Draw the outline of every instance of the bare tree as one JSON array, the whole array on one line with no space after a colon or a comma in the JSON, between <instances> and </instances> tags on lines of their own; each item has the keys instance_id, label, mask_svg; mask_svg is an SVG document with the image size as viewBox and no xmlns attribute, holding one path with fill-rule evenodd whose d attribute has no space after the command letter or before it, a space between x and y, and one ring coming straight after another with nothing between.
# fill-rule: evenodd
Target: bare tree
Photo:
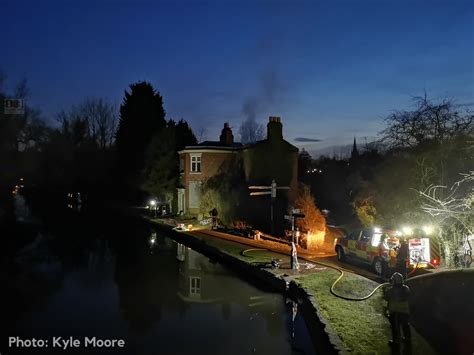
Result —
<instances>
[{"instance_id":1,"label":"bare tree","mask_svg":"<svg viewBox=\"0 0 474 355\"><path fill-rule=\"evenodd\" d=\"M80 108L76 106L72 106L68 111L63 110L59 112L57 116L57 120L61 125L61 132L74 147L78 147L84 144L93 141L89 133L88 121L81 112Z\"/></svg>"},{"instance_id":2,"label":"bare tree","mask_svg":"<svg viewBox=\"0 0 474 355\"><path fill-rule=\"evenodd\" d=\"M415 97L414 100L417 107L414 111L396 111L385 119L388 126L382 133L382 141L388 143L391 148L407 148L414 147L425 141L433 141L437 143L441 143L459 135L468 135L474 133L474 116L469 110L462 113L456 110L456 106L451 100L445 99L439 103L435 103L429 100L425 94L423 97Z\"/></svg>"},{"instance_id":3,"label":"bare tree","mask_svg":"<svg viewBox=\"0 0 474 355\"><path fill-rule=\"evenodd\" d=\"M90 136L96 141L101 149L104 149L112 144L113 142L116 127L117 117L115 107L111 104L100 98L98 99L87 99L80 107L81 114L86 118L88 123Z\"/></svg>"},{"instance_id":4,"label":"bare tree","mask_svg":"<svg viewBox=\"0 0 474 355\"><path fill-rule=\"evenodd\" d=\"M423 201L422 209L436 220L440 228L440 240L445 253L448 265L453 265L456 254L464 238L474 235L474 171L470 171L469 173L461 174L461 179L454 184L449 188L445 186L429 186L425 191L418 191Z\"/></svg>"},{"instance_id":5,"label":"bare tree","mask_svg":"<svg viewBox=\"0 0 474 355\"><path fill-rule=\"evenodd\" d=\"M252 143L264 139L264 127L262 124L258 124L253 117L249 117L243 121L239 129L239 133L241 138L241 142L245 144Z\"/></svg>"},{"instance_id":6,"label":"bare tree","mask_svg":"<svg viewBox=\"0 0 474 355\"><path fill-rule=\"evenodd\" d=\"M198 143L201 143L207 139L208 130L204 127L200 127L197 132L197 139Z\"/></svg>"},{"instance_id":7,"label":"bare tree","mask_svg":"<svg viewBox=\"0 0 474 355\"><path fill-rule=\"evenodd\" d=\"M105 149L113 143L117 119L116 110L114 106L102 99L87 99L78 106L73 106L68 111L62 110L58 115L57 119L61 126L64 133L70 135L73 142L78 143L86 140L90 140L96 142L100 149Z\"/></svg>"},{"instance_id":8,"label":"bare tree","mask_svg":"<svg viewBox=\"0 0 474 355\"><path fill-rule=\"evenodd\" d=\"M28 82L26 78L23 78L16 86L14 93L15 97L16 98L21 99L25 99L30 95L30 91L28 87Z\"/></svg>"}]
</instances>

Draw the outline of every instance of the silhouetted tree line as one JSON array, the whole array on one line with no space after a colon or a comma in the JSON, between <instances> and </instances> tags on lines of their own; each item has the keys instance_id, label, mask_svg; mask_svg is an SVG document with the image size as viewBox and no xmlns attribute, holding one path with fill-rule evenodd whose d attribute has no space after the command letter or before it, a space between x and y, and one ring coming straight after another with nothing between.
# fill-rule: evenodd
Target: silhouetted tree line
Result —
<instances>
[{"instance_id":1,"label":"silhouetted tree line","mask_svg":"<svg viewBox=\"0 0 474 355\"><path fill-rule=\"evenodd\" d=\"M112 194L119 199L134 198L142 193L151 193L157 196L169 197L177 186L179 173L179 161L177 151L187 145L197 143L196 139L187 122L182 119L177 122L170 119L166 120L162 97L149 82L139 82L131 85L126 91L118 114L115 106L103 98L90 98L68 109L62 110L57 114L55 125L46 124L39 110L26 106L24 114L5 114L4 105L4 98L18 98L26 101L29 94L26 81L21 81L13 92L8 93L3 89L4 75L0 75L0 159L2 167L0 186L10 186L16 184L22 176L26 185L34 185L50 189L67 190L72 188L84 191L93 191Z\"/></svg>"}]
</instances>

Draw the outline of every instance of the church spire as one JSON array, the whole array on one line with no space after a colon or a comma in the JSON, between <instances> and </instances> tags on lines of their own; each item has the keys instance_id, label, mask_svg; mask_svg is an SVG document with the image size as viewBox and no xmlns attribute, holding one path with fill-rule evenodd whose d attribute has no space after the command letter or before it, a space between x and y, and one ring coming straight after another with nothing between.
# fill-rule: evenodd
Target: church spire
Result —
<instances>
[{"instance_id":1,"label":"church spire","mask_svg":"<svg viewBox=\"0 0 474 355\"><path fill-rule=\"evenodd\" d=\"M357 159L359 157L359 153L357 147L356 138L354 135L353 149L352 147L351 158L352 160Z\"/></svg>"}]
</instances>

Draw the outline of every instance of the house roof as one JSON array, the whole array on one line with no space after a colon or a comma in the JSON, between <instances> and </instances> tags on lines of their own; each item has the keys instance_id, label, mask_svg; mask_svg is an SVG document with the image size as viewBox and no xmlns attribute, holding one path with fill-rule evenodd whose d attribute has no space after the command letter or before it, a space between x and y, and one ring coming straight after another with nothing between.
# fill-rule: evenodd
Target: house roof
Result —
<instances>
[{"instance_id":1,"label":"house roof","mask_svg":"<svg viewBox=\"0 0 474 355\"><path fill-rule=\"evenodd\" d=\"M190 146L186 146L186 147L177 153L181 154L187 152L197 151L201 151L206 150L204 151L227 152L234 152L241 149L244 145L241 143L234 143L231 145L226 145L219 141L205 141L197 145Z\"/></svg>"},{"instance_id":2,"label":"house roof","mask_svg":"<svg viewBox=\"0 0 474 355\"><path fill-rule=\"evenodd\" d=\"M205 141L197 145L197 147L230 147L228 148L232 147L235 148L243 146L243 144L239 142L233 142L231 146L223 144L222 142L218 141Z\"/></svg>"},{"instance_id":3,"label":"house roof","mask_svg":"<svg viewBox=\"0 0 474 355\"><path fill-rule=\"evenodd\" d=\"M248 149L253 147L256 146L268 144L271 144L269 140L267 139L263 139L250 144L247 144L241 147L244 149ZM300 150L295 146L287 141L283 139L284 144L289 148L289 150L296 152Z\"/></svg>"},{"instance_id":4,"label":"house roof","mask_svg":"<svg viewBox=\"0 0 474 355\"><path fill-rule=\"evenodd\" d=\"M223 144L219 141L205 141L197 145L187 146L182 150L178 153L183 153L187 151L200 150L207 149L205 150L235 151L248 149L258 145L267 144L269 139L264 139L250 144L245 144L238 142L234 142L231 146ZM282 141L288 146L290 150L294 151L298 151L298 148L293 145L285 140Z\"/></svg>"}]
</instances>

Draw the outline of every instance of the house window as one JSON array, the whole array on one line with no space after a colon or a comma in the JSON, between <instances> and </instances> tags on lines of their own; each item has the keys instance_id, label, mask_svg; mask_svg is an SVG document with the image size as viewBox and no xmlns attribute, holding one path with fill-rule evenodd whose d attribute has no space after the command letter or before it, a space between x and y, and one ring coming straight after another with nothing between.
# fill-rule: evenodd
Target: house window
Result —
<instances>
[{"instance_id":1,"label":"house window","mask_svg":"<svg viewBox=\"0 0 474 355\"><path fill-rule=\"evenodd\" d=\"M191 155L191 172L195 172L196 173L201 172L201 156L199 155Z\"/></svg>"},{"instance_id":2,"label":"house window","mask_svg":"<svg viewBox=\"0 0 474 355\"><path fill-rule=\"evenodd\" d=\"M190 295L200 295L201 293L201 278L199 277L190 277Z\"/></svg>"}]
</instances>

